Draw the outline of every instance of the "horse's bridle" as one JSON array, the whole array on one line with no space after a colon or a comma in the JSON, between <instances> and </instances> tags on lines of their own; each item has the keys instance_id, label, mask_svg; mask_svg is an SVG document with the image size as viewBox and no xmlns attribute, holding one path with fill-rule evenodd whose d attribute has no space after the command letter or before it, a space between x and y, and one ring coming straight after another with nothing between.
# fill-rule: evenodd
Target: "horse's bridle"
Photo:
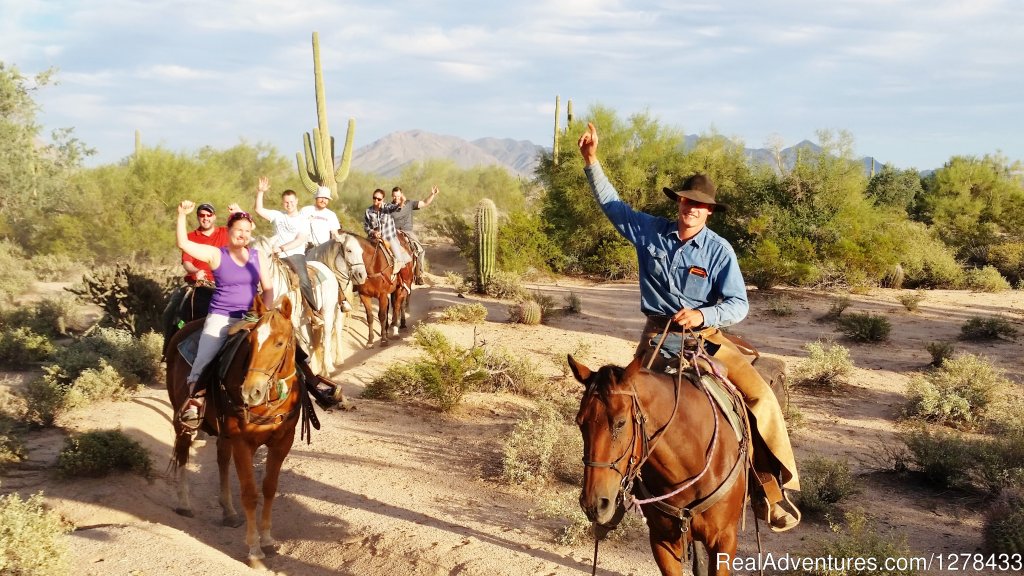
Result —
<instances>
[{"instance_id":1,"label":"horse's bridle","mask_svg":"<svg viewBox=\"0 0 1024 576\"><path fill-rule=\"evenodd\" d=\"M336 264L337 260L337 252L333 257L329 259L334 265L332 267L341 281L342 278L344 282L343 291L349 284L353 284L351 270L362 265L365 274L365 262L361 260L358 262L353 262L349 260L348 255L344 249L344 242L336 239L335 243L337 247L335 249L336 252L340 251L343 256L342 260L345 264L345 269L344 273ZM349 233L343 233L342 236L349 237Z\"/></svg>"},{"instance_id":2,"label":"horse's bridle","mask_svg":"<svg viewBox=\"0 0 1024 576\"><path fill-rule=\"evenodd\" d=\"M240 408L245 422L258 425L274 423L278 421L282 422L288 419L301 403L286 414L279 413L261 416L251 414L250 409L265 405L271 412L284 403L289 396L285 395L272 402L270 400L270 388L272 383L276 381L287 381L295 377L297 373L297 369L293 367L292 371L284 376L280 376L280 372L290 356L295 357L295 337L288 339L288 343L280 361L272 369L248 366L246 374L253 373L262 374L265 378L262 385L267 391L264 395L264 399L261 403L254 405L248 405L243 396L243 402ZM267 314L279 314L276 310ZM290 319L283 319L287 321L290 325Z\"/></svg>"}]
</instances>

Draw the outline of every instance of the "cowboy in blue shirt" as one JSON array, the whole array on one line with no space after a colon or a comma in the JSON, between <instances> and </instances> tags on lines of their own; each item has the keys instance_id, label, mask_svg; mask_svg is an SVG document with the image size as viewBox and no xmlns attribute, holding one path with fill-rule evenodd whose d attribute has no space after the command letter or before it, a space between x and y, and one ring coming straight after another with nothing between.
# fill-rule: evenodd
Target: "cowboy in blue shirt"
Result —
<instances>
[{"instance_id":1,"label":"cowboy in blue shirt","mask_svg":"<svg viewBox=\"0 0 1024 576\"><path fill-rule=\"evenodd\" d=\"M726 240L706 227L707 218L716 211L724 211L726 206L716 201L716 187L707 175L697 174L687 179L679 190L665 188L664 193L678 204L678 216L675 221L636 211L622 200L606 176L597 158L598 134L592 123L577 142L585 163L584 170L596 200L616 230L636 248L639 266L642 312L648 319L637 353L647 362L654 353L663 331L668 329L668 335L660 347L657 368L668 368L670 358L679 357L684 330L700 331L716 358L726 366L729 378L744 396L756 432L754 464L757 479L765 494L765 500L755 500L755 509L774 531L788 530L799 524L800 514L782 489L800 490L795 462L781 409L771 389L743 353L717 329L740 322L749 311L745 286L734 250Z\"/></svg>"}]
</instances>

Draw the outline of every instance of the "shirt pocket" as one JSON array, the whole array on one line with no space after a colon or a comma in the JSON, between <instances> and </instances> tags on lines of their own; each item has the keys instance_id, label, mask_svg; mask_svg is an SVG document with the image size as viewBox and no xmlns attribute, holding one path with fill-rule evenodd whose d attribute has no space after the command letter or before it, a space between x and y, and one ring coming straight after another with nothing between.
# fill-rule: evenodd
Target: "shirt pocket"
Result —
<instances>
[{"instance_id":1,"label":"shirt pocket","mask_svg":"<svg viewBox=\"0 0 1024 576\"><path fill-rule=\"evenodd\" d=\"M655 246L648 245L647 247L649 258L649 271L656 280L663 285L667 285L670 272L671 261L669 261L668 252Z\"/></svg>"},{"instance_id":2,"label":"shirt pocket","mask_svg":"<svg viewBox=\"0 0 1024 576\"><path fill-rule=\"evenodd\" d=\"M706 274L703 276L688 269L685 278L685 283L683 289L683 294L686 299L699 304L708 304L708 296L710 292L710 281Z\"/></svg>"}]
</instances>

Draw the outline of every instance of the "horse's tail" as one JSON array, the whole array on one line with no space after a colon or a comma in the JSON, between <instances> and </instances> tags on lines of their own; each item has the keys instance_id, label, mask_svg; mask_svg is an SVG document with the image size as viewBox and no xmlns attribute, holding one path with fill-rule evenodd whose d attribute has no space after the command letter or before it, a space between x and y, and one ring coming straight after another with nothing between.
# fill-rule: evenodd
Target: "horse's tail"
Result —
<instances>
[{"instance_id":1,"label":"horse's tail","mask_svg":"<svg viewBox=\"0 0 1024 576\"><path fill-rule=\"evenodd\" d=\"M182 430L177 430L175 440L172 450L172 455L168 465L168 472L174 472L188 464L190 450L193 440L193 436L188 431Z\"/></svg>"}]
</instances>

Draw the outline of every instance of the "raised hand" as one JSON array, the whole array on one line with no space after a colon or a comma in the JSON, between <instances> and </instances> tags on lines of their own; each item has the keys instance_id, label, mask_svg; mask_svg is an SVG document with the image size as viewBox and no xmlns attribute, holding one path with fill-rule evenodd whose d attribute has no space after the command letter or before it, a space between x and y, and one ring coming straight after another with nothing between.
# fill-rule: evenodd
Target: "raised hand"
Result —
<instances>
[{"instance_id":1,"label":"raised hand","mask_svg":"<svg viewBox=\"0 0 1024 576\"><path fill-rule=\"evenodd\" d=\"M580 137L578 141L578 146L585 163L588 166L597 163L597 157L598 137L596 129L593 123L588 122L588 129Z\"/></svg>"},{"instance_id":2,"label":"raised hand","mask_svg":"<svg viewBox=\"0 0 1024 576\"><path fill-rule=\"evenodd\" d=\"M195 205L193 201L187 200L183 200L178 207L178 215L187 215L193 211Z\"/></svg>"},{"instance_id":3,"label":"raised hand","mask_svg":"<svg viewBox=\"0 0 1024 576\"><path fill-rule=\"evenodd\" d=\"M265 176L262 176L258 179L257 192L264 193L268 192L270 189L270 183L269 178Z\"/></svg>"}]
</instances>

